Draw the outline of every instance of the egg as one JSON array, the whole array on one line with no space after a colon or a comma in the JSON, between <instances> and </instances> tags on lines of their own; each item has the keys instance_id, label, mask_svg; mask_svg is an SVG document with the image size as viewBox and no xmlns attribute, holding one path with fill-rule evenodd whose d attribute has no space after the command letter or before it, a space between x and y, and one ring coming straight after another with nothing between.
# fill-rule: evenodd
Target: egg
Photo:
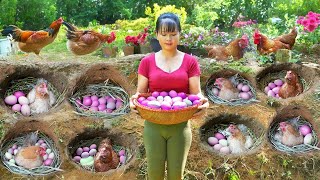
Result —
<instances>
[{"instance_id":1,"label":"egg","mask_svg":"<svg viewBox=\"0 0 320 180\"><path fill-rule=\"evenodd\" d=\"M97 145L96 144L92 144L92 146L91 144L89 148L92 149L96 149L97 147Z\"/></svg>"},{"instance_id":2,"label":"egg","mask_svg":"<svg viewBox=\"0 0 320 180\"><path fill-rule=\"evenodd\" d=\"M219 89L214 87L213 89L212 87L212 91L215 96L218 96L219 94Z\"/></svg>"},{"instance_id":3,"label":"egg","mask_svg":"<svg viewBox=\"0 0 320 180\"><path fill-rule=\"evenodd\" d=\"M146 106L148 106L149 100L145 100L141 102L141 105Z\"/></svg>"},{"instance_id":4,"label":"egg","mask_svg":"<svg viewBox=\"0 0 320 180\"><path fill-rule=\"evenodd\" d=\"M246 92L250 91L250 87L247 85L243 85L242 89L240 89L244 92Z\"/></svg>"},{"instance_id":5,"label":"egg","mask_svg":"<svg viewBox=\"0 0 320 180\"><path fill-rule=\"evenodd\" d=\"M142 103L145 99L146 101L146 98L141 96L142 97L140 97L136 100L140 103Z\"/></svg>"},{"instance_id":6,"label":"egg","mask_svg":"<svg viewBox=\"0 0 320 180\"><path fill-rule=\"evenodd\" d=\"M49 159L47 159L42 163L46 166L51 166L51 165L53 162L53 160L48 158Z\"/></svg>"},{"instance_id":7,"label":"egg","mask_svg":"<svg viewBox=\"0 0 320 180\"><path fill-rule=\"evenodd\" d=\"M15 144L13 144L12 147L13 150L18 148L19 147Z\"/></svg>"},{"instance_id":8,"label":"egg","mask_svg":"<svg viewBox=\"0 0 320 180\"><path fill-rule=\"evenodd\" d=\"M83 158L80 160L80 164L83 166L92 166L94 163L94 158L91 156L87 156L89 157Z\"/></svg>"},{"instance_id":9,"label":"egg","mask_svg":"<svg viewBox=\"0 0 320 180\"><path fill-rule=\"evenodd\" d=\"M86 106L91 106L92 102L91 98L83 98L83 100L82 104Z\"/></svg>"},{"instance_id":10,"label":"egg","mask_svg":"<svg viewBox=\"0 0 320 180\"><path fill-rule=\"evenodd\" d=\"M151 101L155 101L156 99L156 98L152 96L148 96L150 97L147 97L147 100Z\"/></svg>"},{"instance_id":11,"label":"egg","mask_svg":"<svg viewBox=\"0 0 320 180\"><path fill-rule=\"evenodd\" d=\"M79 163L81 159L81 157L79 156L74 156L73 161Z\"/></svg>"},{"instance_id":12,"label":"egg","mask_svg":"<svg viewBox=\"0 0 320 180\"><path fill-rule=\"evenodd\" d=\"M172 99L173 103L177 102L179 102L177 101L182 102L182 98L178 96L173 98Z\"/></svg>"},{"instance_id":13,"label":"egg","mask_svg":"<svg viewBox=\"0 0 320 180\"><path fill-rule=\"evenodd\" d=\"M219 133L215 133L215 135L214 135L218 140L223 139L225 139L225 136L223 134Z\"/></svg>"},{"instance_id":14,"label":"egg","mask_svg":"<svg viewBox=\"0 0 320 180\"><path fill-rule=\"evenodd\" d=\"M175 90L170 90L172 91L169 91L168 95L172 98L177 97L178 94L177 93Z\"/></svg>"},{"instance_id":15,"label":"egg","mask_svg":"<svg viewBox=\"0 0 320 180\"><path fill-rule=\"evenodd\" d=\"M166 110L170 110L171 108L171 104L169 102L165 101L164 100L161 104L161 109Z\"/></svg>"},{"instance_id":16,"label":"egg","mask_svg":"<svg viewBox=\"0 0 320 180\"><path fill-rule=\"evenodd\" d=\"M48 148L46 151L47 154L49 154L53 151L52 150Z\"/></svg>"},{"instance_id":17,"label":"egg","mask_svg":"<svg viewBox=\"0 0 320 180\"><path fill-rule=\"evenodd\" d=\"M97 107L98 109L98 111L104 111L106 109L106 105L105 104L101 104Z\"/></svg>"},{"instance_id":18,"label":"egg","mask_svg":"<svg viewBox=\"0 0 320 180\"><path fill-rule=\"evenodd\" d=\"M190 100L186 99L184 99L183 102L184 102L188 105L186 106L192 106L192 102Z\"/></svg>"},{"instance_id":19,"label":"egg","mask_svg":"<svg viewBox=\"0 0 320 180\"><path fill-rule=\"evenodd\" d=\"M269 90L267 94L269 97L275 97L277 95L273 92L275 91Z\"/></svg>"},{"instance_id":20,"label":"egg","mask_svg":"<svg viewBox=\"0 0 320 180\"><path fill-rule=\"evenodd\" d=\"M12 106L12 110L15 112L20 112L21 110L21 105L20 104L16 104Z\"/></svg>"},{"instance_id":21,"label":"egg","mask_svg":"<svg viewBox=\"0 0 320 180\"><path fill-rule=\"evenodd\" d=\"M7 152L11 154L15 153L13 152L15 151L11 148L9 148Z\"/></svg>"},{"instance_id":22,"label":"egg","mask_svg":"<svg viewBox=\"0 0 320 180\"><path fill-rule=\"evenodd\" d=\"M230 152L230 148L226 146L225 147L221 147L220 152L224 154L229 154Z\"/></svg>"},{"instance_id":23,"label":"egg","mask_svg":"<svg viewBox=\"0 0 320 180\"><path fill-rule=\"evenodd\" d=\"M10 159L9 162L10 163L13 165L15 165L15 160L14 159Z\"/></svg>"},{"instance_id":24,"label":"egg","mask_svg":"<svg viewBox=\"0 0 320 180\"><path fill-rule=\"evenodd\" d=\"M307 134L304 138L304 144L311 144L313 139L312 134L311 133Z\"/></svg>"},{"instance_id":25,"label":"egg","mask_svg":"<svg viewBox=\"0 0 320 180\"><path fill-rule=\"evenodd\" d=\"M16 96L12 95L10 95L5 98L5 103L9 105L13 105L17 103L18 100L17 100Z\"/></svg>"},{"instance_id":26,"label":"egg","mask_svg":"<svg viewBox=\"0 0 320 180\"><path fill-rule=\"evenodd\" d=\"M82 148L78 148L76 151L76 155L80 155L79 156L83 153L83 149Z\"/></svg>"},{"instance_id":27,"label":"egg","mask_svg":"<svg viewBox=\"0 0 320 180\"><path fill-rule=\"evenodd\" d=\"M277 86L272 82L271 81L268 85L269 88L272 89Z\"/></svg>"},{"instance_id":28,"label":"egg","mask_svg":"<svg viewBox=\"0 0 320 180\"><path fill-rule=\"evenodd\" d=\"M189 100L193 102L193 101L198 100L201 98L196 95L190 94L188 97Z\"/></svg>"},{"instance_id":29,"label":"egg","mask_svg":"<svg viewBox=\"0 0 320 180\"><path fill-rule=\"evenodd\" d=\"M97 150L95 149L90 149L89 154L90 156L94 156L97 152Z\"/></svg>"},{"instance_id":30,"label":"egg","mask_svg":"<svg viewBox=\"0 0 320 180\"><path fill-rule=\"evenodd\" d=\"M276 94L278 94L280 89L280 87L276 87L271 90Z\"/></svg>"},{"instance_id":31,"label":"egg","mask_svg":"<svg viewBox=\"0 0 320 180\"><path fill-rule=\"evenodd\" d=\"M40 144L44 143L44 140L43 139L39 139L38 142Z\"/></svg>"},{"instance_id":32,"label":"egg","mask_svg":"<svg viewBox=\"0 0 320 180\"><path fill-rule=\"evenodd\" d=\"M89 152L83 152L81 155L82 158L85 158L89 156Z\"/></svg>"},{"instance_id":33,"label":"egg","mask_svg":"<svg viewBox=\"0 0 320 180\"><path fill-rule=\"evenodd\" d=\"M94 95L92 97L91 95L91 100L94 101L98 101L99 97L98 99L98 96Z\"/></svg>"},{"instance_id":34,"label":"egg","mask_svg":"<svg viewBox=\"0 0 320 180\"><path fill-rule=\"evenodd\" d=\"M30 116L31 112L29 105L25 104L21 106L21 111L22 115L26 116Z\"/></svg>"},{"instance_id":35,"label":"egg","mask_svg":"<svg viewBox=\"0 0 320 180\"><path fill-rule=\"evenodd\" d=\"M164 97L162 96L158 96L157 99L157 101L161 103L162 102L164 101Z\"/></svg>"},{"instance_id":36,"label":"egg","mask_svg":"<svg viewBox=\"0 0 320 180\"><path fill-rule=\"evenodd\" d=\"M201 104L200 100L194 100L192 104L195 105L200 105Z\"/></svg>"},{"instance_id":37,"label":"egg","mask_svg":"<svg viewBox=\"0 0 320 180\"><path fill-rule=\"evenodd\" d=\"M227 146L228 144L227 140L225 139L221 139L219 140L219 144L221 144L223 146Z\"/></svg>"},{"instance_id":38,"label":"egg","mask_svg":"<svg viewBox=\"0 0 320 180\"><path fill-rule=\"evenodd\" d=\"M39 145L42 147L45 148L47 147L47 144L45 143L43 143Z\"/></svg>"},{"instance_id":39,"label":"egg","mask_svg":"<svg viewBox=\"0 0 320 180\"><path fill-rule=\"evenodd\" d=\"M217 142L219 142L217 138L213 137L209 137L208 140L209 145L213 146L217 144L219 143Z\"/></svg>"},{"instance_id":40,"label":"egg","mask_svg":"<svg viewBox=\"0 0 320 180\"><path fill-rule=\"evenodd\" d=\"M179 98L180 96L183 100L184 99L187 97L186 93L182 92L180 92L177 94Z\"/></svg>"},{"instance_id":41,"label":"egg","mask_svg":"<svg viewBox=\"0 0 320 180\"><path fill-rule=\"evenodd\" d=\"M270 89L267 85L264 90L265 93L267 94Z\"/></svg>"},{"instance_id":42,"label":"egg","mask_svg":"<svg viewBox=\"0 0 320 180\"><path fill-rule=\"evenodd\" d=\"M6 159L9 160L13 158L12 154L8 152L6 152L5 155Z\"/></svg>"},{"instance_id":43,"label":"egg","mask_svg":"<svg viewBox=\"0 0 320 180\"><path fill-rule=\"evenodd\" d=\"M49 159L48 158L48 154L46 154L43 156L43 160Z\"/></svg>"},{"instance_id":44,"label":"egg","mask_svg":"<svg viewBox=\"0 0 320 180\"><path fill-rule=\"evenodd\" d=\"M83 147L83 152L89 152L90 148L88 147Z\"/></svg>"},{"instance_id":45,"label":"egg","mask_svg":"<svg viewBox=\"0 0 320 180\"><path fill-rule=\"evenodd\" d=\"M15 91L13 95L16 96L17 100L20 96L25 96L25 93L21 91L16 91L16 93Z\"/></svg>"},{"instance_id":46,"label":"egg","mask_svg":"<svg viewBox=\"0 0 320 180\"><path fill-rule=\"evenodd\" d=\"M153 91L155 92L152 92L152 96L156 98L161 94L157 91Z\"/></svg>"},{"instance_id":47,"label":"egg","mask_svg":"<svg viewBox=\"0 0 320 180\"><path fill-rule=\"evenodd\" d=\"M167 96L168 96L168 92L164 91L162 91L162 93L161 91L159 95L164 97Z\"/></svg>"},{"instance_id":48,"label":"egg","mask_svg":"<svg viewBox=\"0 0 320 180\"><path fill-rule=\"evenodd\" d=\"M125 150L120 150L118 154L120 156L124 156L125 154Z\"/></svg>"},{"instance_id":49,"label":"egg","mask_svg":"<svg viewBox=\"0 0 320 180\"><path fill-rule=\"evenodd\" d=\"M100 97L98 100L99 104L101 105L102 104L106 104L107 100L103 97Z\"/></svg>"},{"instance_id":50,"label":"egg","mask_svg":"<svg viewBox=\"0 0 320 180\"><path fill-rule=\"evenodd\" d=\"M161 105L158 101L154 100L153 101L149 101L147 105L149 107L154 109L158 109L162 106Z\"/></svg>"},{"instance_id":51,"label":"egg","mask_svg":"<svg viewBox=\"0 0 320 180\"><path fill-rule=\"evenodd\" d=\"M237 88L240 92L242 90L243 84L244 83L239 83L237 86Z\"/></svg>"},{"instance_id":52,"label":"egg","mask_svg":"<svg viewBox=\"0 0 320 180\"><path fill-rule=\"evenodd\" d=\"M91 108L92 107L98 107L99 105L99 101L97 100L92 100Z\"/></svg>"},{"instance_id":53,"label":"egg","mask_svg":"<svg viewBox=\"0 0 320 180\"><path fill-rule=\"evenodd\" d=\"M120 163L123 164L126 162L126 156L120 156Z\"/></svg>"},{"instance_id":54,"label":"egg","mask_svg":"<svg viewBox=\"0 0 320 180\"><path fill-rule=\"evenodd\" d=\"M110 109L114 110L116 106L115 102L108 102L106 107L108 108L106 109Z\"/></svg>"},{"instance_id":55,"label":"egg","mask_svg":"<svg viewBox=\"0 0 320 180\"><path fill-rule=\"evenodd\" d=\"M305 136L313 131L311 130L310 126L306 125L303 125L299 127L299 130L302 135Z\"/></svg>"},{"instance_id":56,"label":"egg","mask_svg":"<svg viewBox=\"0 0 320 180\"><path fill-rule=\"evenodd\" d=\"M246 100L250 99L251 97L249 93L247 92L243 92L239 93L240 98Z\"/></svg>"},{"instance_id":57,"label":"egg","mask_svg":"<svg viewBox=\"0 0 320 180\"><path fill-rule=\"evenodd\" d=\"M214 150L219 151L220 151L220 150L223 146L220 144L215 144L213 147Z\"/></svg>"},{"instance_id":58,"label":"egg","mask_svg":"<svg viewBox=\"0 0 320 180\"><path fill-rule=\"evenodd\" d=\"M14 149L13 151L13 155L16 155L18 151L18 149Z\"/></svg>"},{"instance_id":59,"label":"egg","mask_svg":"<svg viewBox=\"0 0 320 180\"><path fill-rule=\"evenodd\" d=\"M29 103L28 97L27 99L25 96L20 96L18 99L19 104L24 105L24 104L28 105Z\"/></svg>"},{"instance_id":60,"label":"egg","mask_svg":"<svg viewBox=\"0 0 320 180\"><path fill-rule=\"evenodd\" d=\"M283 85L283 81L280 79L278 79L274 81L274 84L278 86L282 86Z\"/></svg>"}]
</instances>

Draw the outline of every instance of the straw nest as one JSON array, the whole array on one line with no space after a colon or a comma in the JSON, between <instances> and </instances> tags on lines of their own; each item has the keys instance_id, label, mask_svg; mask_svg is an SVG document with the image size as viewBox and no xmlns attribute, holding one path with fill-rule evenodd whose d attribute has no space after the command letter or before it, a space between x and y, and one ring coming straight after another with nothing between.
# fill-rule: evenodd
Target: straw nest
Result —
<instances>
[{"instance_id":1,"label":"straw nest","mask_svg":"<svg viewBox=\"0 0 320 180\"><path fill-rule=\"evenodd\" d=\"M76 152L77 148L82 147L88 147L92 144L97 144L97 148L98 150L98 146L103 139L102 137L96 137L96 138L88 140L82 140L78 143L68 147L70 154L68 155L74 156L75 152ZM124 165L128 163L133 157L133 150L130 149L123 146L113 144L112 148L117 154L118 155L120 150L125 150L125 154L126 158L125 163L121 164L120 161L116 169L120 168ZM94 172L95 172L95 170L94 165L90 166L82 166L80 163L74 162L82 168L89 171Z\"/></svg>"},{"instance_id":2,"label":"straw nest","mask_svg":"<svg viewBox=\"0 0 320 180\"><path fill-rule=\"evenodd\" d=\"M235 74L229 78L235 87L237 87L238 84L242 83L249 86L251 93L252 91L252 96L250 99L246 100L241 98L232 100L227 100L223 99L218 96L215 95L212 90L214 88L218 88L215 84L214 86L215 79L209 79L207 84L206 87L206 93L209 99L213 102L219 104L223 104L232 106L236 106L245 104L249 104L254 102L258 102L258 100L256 98L256 92L254 88L248 80L244 79L241 75L237 74Z\"/></svg>"},{"instance_id":3,"label":"straw nest","mask_svg":"<svg viewBox=\"0 0 320 180\"><path fill-rule=\"evenodd\" d=\"M9 87L5 93L5 97L9 96L7 95L11 95L16 91L23 91L26 95L34 88L37 83L38 78L31 77L27 77L27 78L16 80L14 80L9 84L13 84L12 85L10 88ZM58 106L64 99L65 93L66 95L66 90L65 90L61 93L49 82L47 82L48 88L48 90L52 92L55 96L56 97L56 101L51 108L54 108Z\"/></svg>"},{"instance_id":4,"label":"straw nest","mask_svg":"<svg viewBox=\"0 0 320 180\"><path fill-rule=\"evenodd\" d=\"M84 116L91 116L101 118L106 118L108 119L113 118L117 116L126 114L130 111L129 102L129 96L126 92L121 86L116 84L112 82L107 79L104 83L96 84L92 84L85 86L81 87L80 90L75 93L70 99L70 101L75 108L76 108L76 112L74 113ZM111 113L107 113L98 111L94 112L95 111L85 110L91 108L82 104L78 104L76 101L77 99L81 99L86 95L95 95L99 97L106 96L110 96L114 99L121 99L123 103L123 105L115 110ZM82 107L80 106L84 107L86 108L80 108Z\"/></svg>"},{"instance_id":5,"label":"straw nest","mask_svg":"<svg viewBox=\"0 0 320 180\"><path fill-rule=\"evenodd\" d=\"M276 135L279 131L279 127L280 121L279 123L275 123L272 125L268 134L268 138L269 138L271 143L277 150L288 153L298 153L307 152L316 149L320 150L317 146L319 142L318 139L317 135L314 129L310 123L302 118L303 117L298 116L287 120L288 122L292 122L294 124L298 127L302 126L303 125L307 125L311 127L312 131L312 141L310 145L306 144L302 144L290 147L283 144L277 139Z\"/></svg>"},{"instance_id":6,"label":"straw nest","mask_svg":"<svg viewBox=\"0 0 320 180\"><path fill-rule=\"evenodd\" d=\"M42 133L38 133L38 137L39 139L43 139L46 144L48 149L50 148L54 154L54 158L52 163L51 166L45 166L43 165L39 167L31 169L27 169L25 168L12 163L7 160L4 155L8 150L11 147L15 144L18 146L23 146L24 143L27 136L27 134L24 135L10 140L4 143L1 148L1 159L6 168L11 172L14 173L22 175L27 175L36 176L47 175L53 173L57 171L63 171L59 168L61 164L61 158L58 150L54 143L49 137Z\"/></svg>"},{"instance_id":7,"label":"straw nest","mask_svg":"<svg viewBox=\"0 0 320 180\"><path fill-rule=\"evenodd\" d=\"M280 79L284 82L285 82L285 78L287 70L282 70L282 71L274 73L269 73L260 80L258 84L259 84L259 89L263 91L264 93L264 89L270 82L274 82L274 80L279 79ZM306 81L303 77L299 76L298 75L299 80L301 83L303 87L303 92L309 90L312 83L311 81L309 82Z\"/></svg>"},{"instance_id":8,"label":"straw nest","mask_svg":"<svg viewBox=\"0 0 320 180\"><path fill-rule=\"evenodd\" d=\"M202 140L206 142L208 145L208 141L207 141L209 137L214 137L215 133L219 133L218 132L222 134L227 138L231 135L229 131L228 130L229 125L232 124L237 125L238 127L244 135L248 135L252 138L253 142L253 145L247 150L251 150L258 147L262 142L263 140L264 134L261 134L259 135L250 128L248 127L244 124L238 124L234 122L229 122L228 124L222 123L224 124L216 124L212 125L212 127L206 130L202 136ZM226 155L218 151L214 151L217 152L219 152L219 154L224 155Z\"/></svg>"}]
</instances>

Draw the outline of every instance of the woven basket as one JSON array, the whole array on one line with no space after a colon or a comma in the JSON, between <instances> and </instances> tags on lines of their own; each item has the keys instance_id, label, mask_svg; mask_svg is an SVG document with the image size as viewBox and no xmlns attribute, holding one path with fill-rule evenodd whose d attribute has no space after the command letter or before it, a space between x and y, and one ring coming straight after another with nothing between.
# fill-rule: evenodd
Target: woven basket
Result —
<instances>
[{"instance_id":1,"label":"woven basket","mask_svg":"<svg viewBox=\"0 0 320 180\"><path fill-rule=\"evenodd\" d=\"M192 118L193 114L197 112L199 110L198 109L197 105L187 107L182 109L174 110L169 110L153 109L142 105L136 100L138 99L134 99L133 102L135 106L136 106L139 113L142 118L156 124L170 125L174 124L178 124L187 121ZM150 93L142 93L144 94L140 94L138 98L142 96L147 97L151 95Z\"/></svg>"}]
</instances>

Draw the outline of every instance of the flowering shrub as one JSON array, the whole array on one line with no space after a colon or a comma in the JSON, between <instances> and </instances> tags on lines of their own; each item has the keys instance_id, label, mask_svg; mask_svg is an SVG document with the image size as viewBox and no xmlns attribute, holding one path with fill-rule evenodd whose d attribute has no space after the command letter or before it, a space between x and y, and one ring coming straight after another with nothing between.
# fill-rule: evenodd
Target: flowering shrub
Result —
<instances>
[{"instance_id":1,"label":"flowering shrub","mask_svg":"<svg viewBox=\"0 0 320 180\"><path fill-rule=\"evenodd\" d=\"M108 34L107 41L108 45L109 44L113 42L114 40L115 42L116 36L115 32L111 32L109 36Z\"/></svg>"},{"instance_id":2,"label":"flowering shrub","mask_svg":"<svg viewBox=\"0 0 320 180\"><path fill-rule=\"evenodd\" d=\"M180 9L176 8L175 5L172 5L160 6L156 3L154 4L153 5L153 9L150 7L146 7L145 12L146 15L154 21L154 23L155 23L157 19L161 14L169 12L176 14L179 17L181 25L185 25L184 24L187 18L187 13L184 7L180 7Z\"/></svg>"},{"instance_id":3,"label":"flowering shrub","mask_svg":"<svg viewBox=\"0 0 320 180\"><path fill-rule=\"evenodd\" d=\"M144 44L146 43L146 39L149 33L148 32L148 28L144 28L144 30L141 34L140 32L137 36L131 36L129 35L125 37L125 43L129 45L136 45L136 46L140 44Z\"/></svg>"},{"instance_id":4,"label":"flowering shrub","mask_svg":"<svg viewBox=\"0 0 320 180\"><path fill-rule=\"evenodd\" d=\"M204 43L204 34L202 33L196 34L198 33L194 33L188 32L190 33L182 33L181 38L181 43L182 45L195 48L196 47L203 47Z\"/></svg>"},{"instance_id":5,"label":"flowering shrub","mask_svg":"<svg viewBox=\"0 0 320 180\"><path fill-rule=\"evenodd\" d=\"M304 18L304 16L300 16L297 21L297 23L303 26L304 26L304 30L307 31L312 32L319 26L320 22L320 14L316 13L310 11Z\"/></svg>"}]
</instances>

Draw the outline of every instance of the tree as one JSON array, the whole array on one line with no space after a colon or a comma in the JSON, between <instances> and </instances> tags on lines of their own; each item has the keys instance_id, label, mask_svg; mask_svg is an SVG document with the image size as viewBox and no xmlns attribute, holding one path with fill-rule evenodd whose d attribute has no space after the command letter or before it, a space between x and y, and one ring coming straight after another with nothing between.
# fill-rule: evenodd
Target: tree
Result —
<instances>
[{"instance_id":1,"label":"tree","mask_svg":"<svg viewBox=\"0 0 320 180\"><path fill-rule=\"evenodd\" d=\"M0 14L0 25L6 25L15 24L15 18L16 12L17 0L8 0L4 1L0 1L1 5L0 8L0 12L3 12L1 13Z\"/></svg>"}]
</instances>

